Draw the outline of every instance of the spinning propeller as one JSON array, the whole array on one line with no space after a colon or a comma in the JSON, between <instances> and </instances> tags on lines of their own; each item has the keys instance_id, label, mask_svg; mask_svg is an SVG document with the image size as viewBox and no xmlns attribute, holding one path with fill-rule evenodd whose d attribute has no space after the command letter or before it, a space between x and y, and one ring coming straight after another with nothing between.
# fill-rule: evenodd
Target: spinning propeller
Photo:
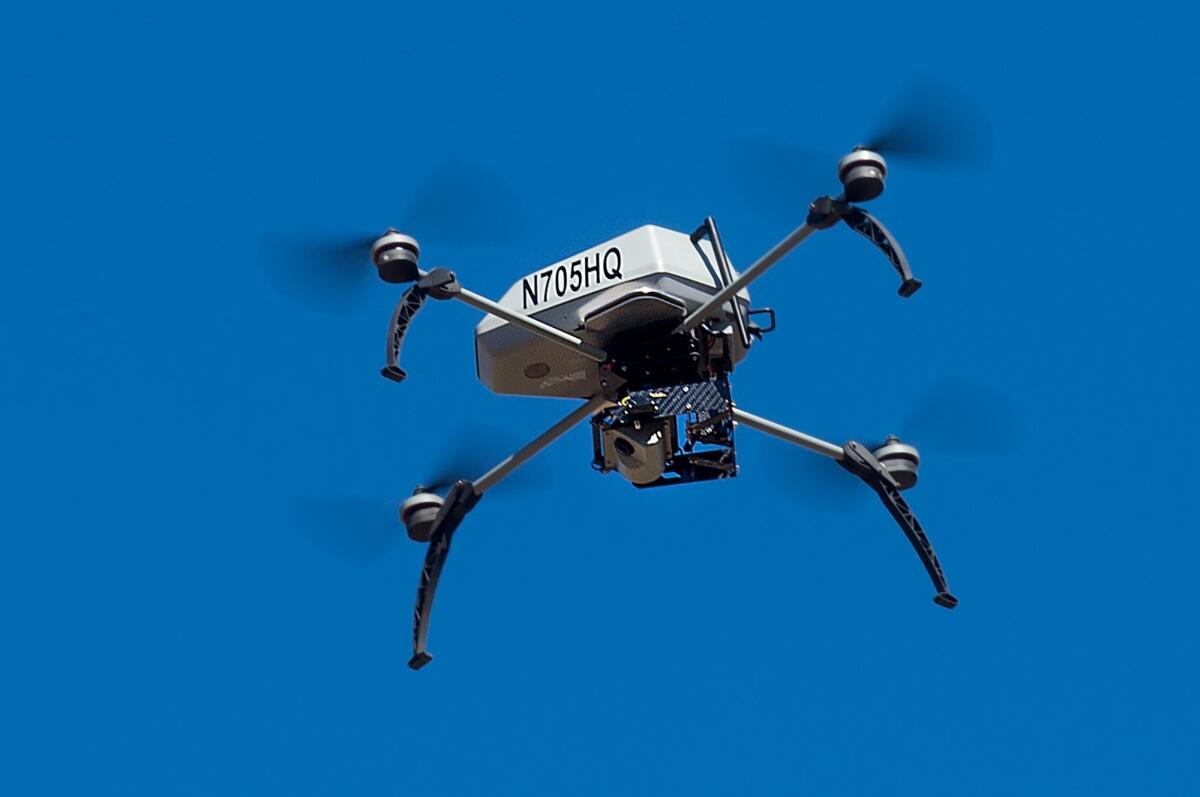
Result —
<instances>
[{"instance_id":1,"label":"spinning propeller","mask_svg":"<svg viewBox=\"0 0 1200 797\"><path fill-rule=\"evenodd\" d=\"M991 154L991 128L986 116L967 95L945 86L925 81L912 85L885 114L875 130L858 143L858 151L928 167L966 167L987 164ZM772 215L786 212L788 221L794 221L800 209L822 185L828 185L829 168L838 161L838 153L789 144L757 140L740 140L733 145L730 162L734 176L753 206ZM873 197L848 197L852 201L864 201ZM886 175L886 163L881 162L881 176Z\"/></svg>"},{"instance_id":2,"label":"spinning propeller","mask_svg":"<svg viewBox=\"0 0 1200 797\"><path fill-rule=\"evenodd\" d=\"M410 197L402 213L394 221L419 234L424 241L480 246L502 246L521 240L526 227L516 191L502 177L480 165L455 160L440 163L429 178L413 186L400 186L401 193ZM371 266L371 247L383 229L353 233L318 235L289 235L263 240L264 264L271 279L289 296L316 309L344 312L350 308L376 273Z\"/></svg>"},{"instance_id":3,"label":"spinning propeller","mask_svg":"<svg viewBox=\"0 0 1200 797\"><path fill-rule=\"evenodd\" d=\"M891 434L866 438L864 444L882 458L888 453L904 453L897 446L915 446L922 452L968 456L992 456L1008 454L1020 449L1024 436L1024 428L1013 402L1004 395L980 382L960 377L947 377L938 381L907 413ZM772 462L769 472L774 486L798 500L827 512L846 511L871 500L858 483L829 462L793 448L773 447L768 456Z\"/></svg>"},{"instance_id":4,"label":"spinning propeller","mask_svg":"<svg viewBox=\"0 0 1200 797\"><path fill-rule=\"evenodd\" d=\"M309 539L317 545L348 561L368 562L381 557L397 539L403 538L403 527L399 515L401 504L409 495L405 488L400 488L393 499L380 499L358 496L306 496L293 500L291 510L295 521ZM438 465L420 483L421 491L443 495L458 479L477 479L514 447L513 438L501 430L478 424L468 424L454 444L448 446ZM548 477L535 464L504 484L506 488L526 488L545 484Z\"/></svg>"},{"instance_id":5,"label":"spinning propeller","mask_svg":"<svg viewBox=\"0 0 1200 797\"><path fill-rule=\"evenodd\" d=\"M931 166L962 166L981 165L987 162L991 153L991 139L990 126L985 115L967 96L948 87L926 82L913 85L890 110L883 123L862 145L866 149L877 152L888 158L907 160Z\"/></svg>"}]
</instances>

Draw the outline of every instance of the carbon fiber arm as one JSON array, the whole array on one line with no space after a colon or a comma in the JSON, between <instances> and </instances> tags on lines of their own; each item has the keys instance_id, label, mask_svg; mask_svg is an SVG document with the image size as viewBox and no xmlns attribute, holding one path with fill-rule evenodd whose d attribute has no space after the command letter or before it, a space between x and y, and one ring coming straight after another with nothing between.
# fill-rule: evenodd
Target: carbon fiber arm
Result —
<instances>
[{"instance_id":1,"label":"carbon fiber arm","mask_svg":"<svg viewBox=\"0 0 1200 797\"><path fill-rule=\"evenodd\" d=\"M407 329L413 318L423 305L428 295L426 291L417 285L413 285L400 299L392 315L388 329L385 366L381 371L381 375L393 381L402 382L408 375L399 365L399 358Z\"/></svg>"},{"instance_id":2,"label":"carbon fiber arm","mask_svg":"<svg viewBox=\"0 0 1200 797\"><path fill-rule=\"evenodd\" d=\"M878 460L862 444L852 441L843 445L844 457L839 461L845 469L858 476L879 495L880 499L901 528L923 564L936 590L934 603L952 610L958 603L957 597L950 593L947 581L932 545L922 526L901 495L899 487L894 478Z\"/></svg>"}]
</instances>

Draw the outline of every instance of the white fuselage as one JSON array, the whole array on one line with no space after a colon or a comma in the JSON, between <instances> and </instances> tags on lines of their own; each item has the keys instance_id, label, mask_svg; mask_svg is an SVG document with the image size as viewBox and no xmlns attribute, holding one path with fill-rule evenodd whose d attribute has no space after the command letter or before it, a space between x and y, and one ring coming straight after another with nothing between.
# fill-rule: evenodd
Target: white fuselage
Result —
<instances>
[{"instance_id":1,"label":"white fuselage","mask_svg":"<svg viewBox=\"0 0 1200 797\"><path fill-rule=\"evenodd\" d=\"M705 238L695 244L687 234L648 224L531 273L514 284L498 301L502 305L577 336L603 349L616 333L682 319L721 289L723 283L709 242ZM601 392L599 365L583 356L540 338L491 314L476 326L477 369L480 380L495 393L586 398ZM730 335L732 361L739 361L747 352L735 335ZM730 307L722 308L718 325L733 325ZM736 295L738 303L748 310L749 296L745 290Z\"/></svg>"}]
</instances>

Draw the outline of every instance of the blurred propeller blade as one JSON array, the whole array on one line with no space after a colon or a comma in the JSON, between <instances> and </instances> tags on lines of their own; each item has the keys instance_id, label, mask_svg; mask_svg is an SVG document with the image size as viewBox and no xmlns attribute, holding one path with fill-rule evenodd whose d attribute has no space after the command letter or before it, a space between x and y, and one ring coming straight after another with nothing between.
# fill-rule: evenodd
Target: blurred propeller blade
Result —
<instances>
[{"instance_id":1,"label":"blurred propeller blade","mask_svg":"<svg viewBox=\"0 0 1200 797\"><path fill-rule=\"evenodd\" d=\"M400 501L350 497L337 498L304 497L293 500L291 508L293 517L303 532L313 543L343 559L355 562L366 562L376 559L385 552L394 539L404 535L398 516Z\"/></svg>"},{"instance_id":2,"label":"blurred propeller blade","mask_svg":"<svg viewBox=\"0 0 1200 797\"><path fill-rule=\"evenodd\" d=\"M435 474L430 480L420 482L429 491L443 493L459 480L474 480L484 474L501 456L493 460L488 459L476 449L466 446L458 445L435 470Z\"/></svg>"},{"instance_id":3,"label":"blurred propeller blade","mask_svg":"<svg viewBox=\"0 0 1200 797\"><path fill-rule=\"evenodd\" d=\"M982 165L991 158L991 127L986 115L966 94L930 81L924 81L912 86L891 109L884 122L863 146L890 158L910 159L932 165Z\"/></svg>"},{"instance_id":4,"label":"blurred propeller blade","mask_svg":"<svg viewBox=\"0 0 1200 797\"><path fill-rule=\"evenodd\" d=\"M478 164L461 161L447 161L439 165L432 175L417 187L396 225L400 231L413 236L424 246L425 242L496 246L514 243L522 239L527 227L516 189L499 175Z\"/></svg>"},{"instance_id":5,"label":"blurred propeller blade","mask_svg":"<svg viewBox=\"0 0 1200 797\"><path fill-rule=\"evenodd\" d=\"M911 86L885 116L883 123L862 145L891 159L908 160L930 166L967 166L984 164L990 159L992 146L991 126L985 113L965 94L930 81L922 81ZM838 161L850 150L830 151L740 137L730 144L730 168L736 184L753 210L773 220L795 224L804 218L808 202L822 192L836 192Z\"/></svg>"},{"instance_id":6,"label":"blurred propeller blade","mask_svg":"<svg viewBox=\"0 0 1200 797\"><path fill-rule=\"evenodd\" d=\"M399 215L391 221L396 229L416 238L424 251L429 244L450 243L481 246L501 246L521 241L527 228L517 191L499 175L483 166L462 161L442 162L429 177L404 192L410 197ZM351 308L367 282L375 273L370 260L372 243L387 230L383 228L346 235L287 235L265 239L262 250L263 260L269 277L285 294L314 309L344 312Z\"/></svg>"},{"instance_id":7,"label":"blurred propeller blade","mask_svg":"<svg viewBox=\"0 0 1200 797\"><path fill-rule=\"evenodd\" d=\"M411 493L413 484L398 485L395 498L385 500L357 497L304 497L293 500L291 510L297 524L309 539L320 547L347 561L360 562L372 561L385 553L394 539L407 538L399 517L399 506ZM435 475L419 484L426 490L444 495L457 479L475 480L519 448L520 443L510 442L510 433L482 424L466 423L443 449L436 465L427 471ZM547 480L546 470L535 457L499 484L497 491L501 497L515 487L522 489L544 485Z\"/></svg>"},{"instance_id":8,"label":"blurred propeller blade","mask_svg":"<svg viewBox=\"0 0 1200 797\"><path fill-rule=\"evenodd\" d=\"M836 157L824 152L755 139L741 138L731 144L729 163L732 176L748 204L754 211L782 224L798 224L806 216L808 203L836 178Z\"/></svg>"},{"instance_id":9,"label":"blurred propeller blade","mask_svg":"<svg viewBox=\"0 0 1200 797\"><path fill-rule=\"evenodd\" d=\"M923 449L954 454L988 455L1010 453L1021 449L1024 441L1024 425L1013 401L997 390L979 381L958 376L940 378L927 393L916 403L903 423L901 439Z\"/></svg>"},{"instance_id":10,"label":"blurred propeller blade","mask_svg":"<svg viewBox=\"0 0 1200 797\"><path fill-rule=\"evenodd\" d=\"M845 470L835 461L777 440L772 440L767 458L769 479L773 486L794 500L825 514L841 514L855 511L869 501L872 495L855 476Z\"/></svg>"},{"instance_id":11,"label":"blurred propeller blade","mask_svg":"<svg viewBox=\"0 0 1200 797\"><path fill-rule=\"evenodd\" d=\"M918 400L897 429L892 430L902 442L915 446L924 458L928 454L995 456L1019 451L1023 447L1025 427L1013 402L999 391L979 381L959 376L942 377ZM859 480L829 459L780 442L772 442L769 455L769 479L777 488L804 504L824 513L849 512L872 500L872 494ZM872 451L883 446L885 435L854 437Z\"/></svg>"},{"instance_id":12,"label":"blurred propeller blade","mask_svg":"<svg viewBox=\"0 0 1200 797\"><path fill-rule=\"evenodd\" d=\"M448 489L457 479L476 480L521 447L522 442L509 431L481 423L468 423L460 428L435 459L437 464L429 470L429 480L420 482L425 488L441 493ZM506 493L512 487L524 489L546 480L546 471L540 458L533 458L499 483Z\"/></svg>"},{"instance_id":13,"label":"blurred propeller blade","mask_svg":"<svg viewBox=\"0 0 1200 797\"><path fill-rule=\"evenodd\" d=\"M359 296L373 271L370 266L371 247L376 236L344 235L343 236L282 238L270 239L263 241L263 259L268 276L283 292L301 303L316 309L345 312Z\"/></svg>"},{"instance_id":14,"label":"blurred propeller blade","mask_svg":"<svg viewBox=\"0 0 1200 797\"><path fill-rule=\"evenodd\" d=\"M882 446L888 434L895 434L900 441L915 446L921 454L977 455L981 456L1007 454L1021 449L1024 439L1024 426L1014 402L998 390L978 380L962 376L943 376L938 379L906 409L898 408L893 416L895 420L880 434L855 438L872 450Z\"/></svg>"}]
</instances>

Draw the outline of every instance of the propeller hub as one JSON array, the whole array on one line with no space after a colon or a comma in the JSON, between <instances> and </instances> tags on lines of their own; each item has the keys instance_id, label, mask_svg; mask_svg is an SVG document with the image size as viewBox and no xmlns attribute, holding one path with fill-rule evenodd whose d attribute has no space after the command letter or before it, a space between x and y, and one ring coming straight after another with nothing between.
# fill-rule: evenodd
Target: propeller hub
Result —
<instances>
[{"instance_id":1,"label":"propeller hub","mask_svg":"<svg viewBox=\"0 0 1200 797\"><path fill-rule=\"evenodd\" d=\"M390 228L386 233L375 241L372 247L372 261L379 273L380 278L385 282L393 284L401 284L414 281L419 277L418 265L420 250L416 239Z\"/></svg>"},{"instance_id":2,"label":"propeller hub","mask_svg":"<svg viewBox=\"0 0 1200 797\"><path fill-rule=\"evenodd\" d=\"M887 171L886 160L879 154L863 147L856 147L853 151L842 158L838 166L838 176L844 187L845 198L851 202L865 202L878 197L884 190Z\"/></svg>"}]
</instances>

